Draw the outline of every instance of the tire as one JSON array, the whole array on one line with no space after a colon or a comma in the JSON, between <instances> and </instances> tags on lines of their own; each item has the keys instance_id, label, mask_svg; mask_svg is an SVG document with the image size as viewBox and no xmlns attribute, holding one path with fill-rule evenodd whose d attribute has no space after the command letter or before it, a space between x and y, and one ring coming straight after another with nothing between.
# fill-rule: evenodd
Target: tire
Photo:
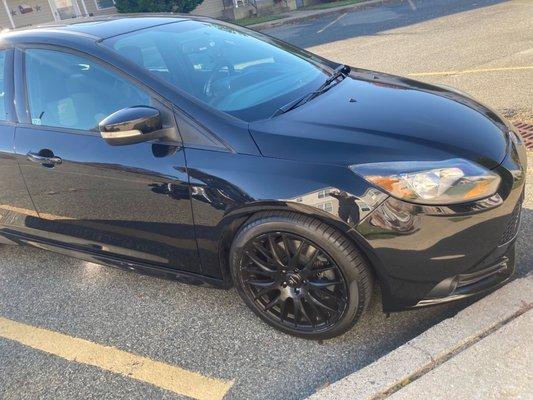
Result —
<instances>
[{"instance_id":1,"label":"tire","mask_svg":"<svg viewBox=\"0 0 533 400\"><path fill-rule=\"evenodd\" d=\"M328 339L341 335L353 327L368 306L371 298L373 283L371 272L356 246L339 231L314 218L291 212L267 212L255 214L237 233L230 249L230 266L233 280L239 294L247 305L262 319L274 328L292 335L308 339Z\"/></svg>"}]
</instances>

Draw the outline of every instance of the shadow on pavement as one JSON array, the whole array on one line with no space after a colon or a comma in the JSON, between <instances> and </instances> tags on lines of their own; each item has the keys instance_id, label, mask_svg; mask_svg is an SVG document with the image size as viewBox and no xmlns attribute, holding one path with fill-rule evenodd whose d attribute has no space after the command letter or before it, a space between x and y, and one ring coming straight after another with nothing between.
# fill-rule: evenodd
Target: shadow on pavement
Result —
<instances>
[{"instance_id":1,"label":"shadow on pavement","mask_svg":"<svg viewBox=\"0 0 533 400\"><path fill-rule=\"evenodd\" d=\"M502 3L504 0L413 0L354 12L350 12L336 23L327 26L342 14L327 15L299 23L262 30L265 32L300 47L309 47L345 39L361 36L371 36L386 31L449 15ZM388 33L381 33L382 36Z\"/></svg>"}]
</instances>

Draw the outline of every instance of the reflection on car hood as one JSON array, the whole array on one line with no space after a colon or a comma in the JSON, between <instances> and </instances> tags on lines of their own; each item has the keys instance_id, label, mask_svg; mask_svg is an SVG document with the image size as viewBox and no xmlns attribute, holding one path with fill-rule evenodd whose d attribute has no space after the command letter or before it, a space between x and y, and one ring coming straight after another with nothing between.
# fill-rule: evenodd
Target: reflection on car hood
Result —
<instances>
[{"instance_id":1,"label":"reflection on car hood","mask_svg":"<svg viewBox=\"0 0 533 400\"><path fill-rule=\"evenodd\" d=\"M448 89L403 78L355 69L350 76L328 91L296 109L271 119L250 123L250 131L264 156L312 162L348 165L358 163L419 160L440 160L459 157L471 160L490 168L497 167L505 157L507 145L507 127L497 114L467 96Z\"/></svg>"}]
</instances>

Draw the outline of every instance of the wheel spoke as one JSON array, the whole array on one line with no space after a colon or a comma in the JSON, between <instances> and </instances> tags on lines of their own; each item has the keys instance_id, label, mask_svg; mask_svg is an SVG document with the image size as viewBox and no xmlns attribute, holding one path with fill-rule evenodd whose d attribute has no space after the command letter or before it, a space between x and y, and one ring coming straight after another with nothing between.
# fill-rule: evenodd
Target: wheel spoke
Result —
<instances>
[{"instance_id":1,"label":"wheel spoke","mask_svg":"<svg viewBox=\"0 0 533 400\"><path fill-rule=\"evenodd\" d=\"M288 312L287 303L287 299L286 299L281 302L280 318L281 322L282 322L286 321Z\"/></svg>"},{"instance_id":2,"label":"wheel spoke","mask_svg":"<svg viewBox=\"0 0 533 400\"><path fill-rule=\"evenodd\" d=\"M284 246L285 252L287 257L287 261L291 260L292 258L290 250L290 243L288 238L287 235L282 235L282 239Z\"/></svg>"},{"instance_id":3,"label":"wheel spoke","mask_svg":"<svg viewBox=\"0 0 533 400\"><path fill-rule=\"evenodd\" d=\"M245 272L250 275L261 275L271 277L273 277L277 274L276 271L267 271L263 269L253 268L249 267L243 270L243 272Z\"/></svg>"},{"instance_id":4,"label":"wheel spoke","mask_svg":"<svg viewBox=\"0 0 533 400\"><path fill-rule=\"evenodd\" d=\"M274 235L269 235L268 237L268 241L272 256L275 262L278 266L283 267L285 266L280 257L277 251L277 248L279 248L278 244L274 241L273 236Z\"/></svg>"},{"instance_id":5,"label":"wheel spoke","mask_svg":"<svg viewBox=\"0 0 533 400\"><path fill-rule=\"evenodd\" d=\"M270 310L273 307L279 302L281 296L279 295L277 296L264 306L263 310L266 311Z\"/></svg>"},{"instance_id":6,"label":"wheel spoke","mask_svg":"<svg viewBox=\"0 0 533 400\"><path fill-rule=\"evenodd\" d=\"M317 307L311 298L310 299L311 296L307 293L304 298L305 298L306 302L311 310L311 311L315 318L316 323L317 322L322 318L327 319L327 314L325 314L320 310Z\"/></svg>"},{"instance_id":7,"label":"wheel spoke","mask_svg":"<svg viewBox=\"0 0 533 400\"><path fill-rule=\"evenodd\" d=\"M336 302L336 304L340 306L340 305L344 304L345 300L343 298L336 296L334 292L332 292L325 288L311 288L312 291L316 292L321 293Z\"/></svg>"},{"instance_id":8,"label":"wheel spoke","mask_svg":"<svg viewBox=\"0 0 533 400\"><path fill-rule=\"evenodd\" d=\"M266 248L257 242L253 242L253 247L263 255L267 261L267 262L271 264L275 264L275 262L271 256L268 252Z\"/></svg>"},{"instance_id":9,"label":"wheel spoke","mask_svg":"<svg viewBox=\"0 0 533 400\"><path fill-rule=\"evenodd\" d=\"M277 289L277 283L275 283L269 286L261 287L263 288L256 293L255 293L254 297L254 301L258 299L264 295L276 289Z\"/></svg>"},{"instance_id":10,"label":"wheel spoke","mask_svg":"<svg viewBox=\"0 0 533 400\"><path fill-rule=\"evenodd\" d=\"M317 249L315 249L315 251L307 262L303 269L303 271L307 272L307 273L311 272L312 269L314 264L317 259L319 254L319 250Z\"/></svg>"},{"instance_id":11,"label":"wheel spoke","mask_svg":"<svg viewBox=\"0 0 533 400\"><path fill-rule=\"evenodd\" d=\"M295 253L291 259L291 265L294 266L298 265L299 264L299 260L304 249L308 247L309 247L308 243L302 240L299 245Z\"/></svg>"},{"instance_id":12,"label":"wheel spoke","mask_svg":"<svg viewBox=\"0 0 533 400\"><path fill-rule=\"evenodd\" d=\"M268 265L263 262L255 255L251 252L250 251L246 251L245 254L251 259L253 263L261 269L267 272L275 272L275 271L268 267Z\"/></svg>"},{"instance_id":13,"label":"wheel spoke","mask_svg":"<svg viewBox=\"0 0 533 400\"><path fill-rule=\"evenodd\" d=\"M339 280L331 280L333 281L325 280L320 280L318 281L309 281L308 284L313 287L316 288L328 288L326 287L340 285L344 282L342 282Z\"/></svg>"},{"instance_id":14,"label":"wheel spoke","mask_svg":"<svg viewBox=\"0 0 533 400\"><path fill-rule=\"evenodd\" d=\"M248 283L248 284L259 287L267 287L271 286L276 285L276 282L271 280L266 280L268 281L263 280L253 279L251 278L244 281Z\"/></svg>"},{"instance_id":15,"label":"wheel spoke","mask_svg":"<svg viewBox=\"0 0 533 400\"><path fill-rule=\"evenodd\" d=\"M297 326L300 321L300 309L297 305L296 303L296 299L297 298L293 299L293 307L294 321L294 326Z\"/></svg>"},{"instance_id":16,"label":"wheel spoke","mask_svg":"<svg viewBox=\"0 0 533 400\"><path fill-rule=\"evenodd\" d=\"M337 310L323 302L311 294L309 294L309 300L315 305L321 308L329 311L333 313L337 313Z\"/></svg>"},{"instance_id":17,"label":"wheel spoke","mask_svg":"<svg viewBox=\"0 0 533 400\"><path fill-rule=\"evenodd\" d=\"M315 321L311 318L310 317L305 309L304 305L300 297L295 297L294 301L295 305L295 309L299 309L299 310L304 317L314 326L315 325Z\"/></svg>"}]
</instances>

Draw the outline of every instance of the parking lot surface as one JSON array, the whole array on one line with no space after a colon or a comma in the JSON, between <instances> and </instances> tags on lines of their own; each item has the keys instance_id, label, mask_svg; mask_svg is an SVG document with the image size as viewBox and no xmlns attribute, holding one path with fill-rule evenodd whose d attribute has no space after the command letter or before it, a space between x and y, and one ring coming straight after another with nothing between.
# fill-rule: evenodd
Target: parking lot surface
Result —
<instances>
[{"instance_id":1,"label":"parking lot surface","mask_svg":"<svg viewBox=\"0 0 533 400\"><path fill-rule=\"evenodd\" d=\"M533 3L529 0L412 0L357 12L326 15L304 22L263 30L264 32L333 60L353 66L405 76L424 81L452 86L468 93L485 103L511 116L533 120L533 97L530 92L533 79Z\"/></svg>"},{"instance_id":2,"label":"parking lot surface","mask_svg":"<svg viewBox=\"0 0 533 400\"><path fill-rule=\"evenodd\" d=\"M264 324L247 309L235 292L195 287L115 269L27 247L0 246L0 399L142 399L151 398L174 399L184 397L242 399L302 399L316 390L368 364L469 304L473 300L385 316L381 311L378 297L356 327L342 337L323 342L313 342L294 338L278 332ZM529 1L451 1L427 1L434 9L420 8L413 10L408 3L348 14L337 22L352 22L338 30L335 23L317 34L337 16L278 28L269 32L328 57L363 67L404 74L433 71L479 69L482 61L500 60L502 65L532 66L533 49L525 49L523 42L531 39L532 31L519 19L532 12ZM528 115L532 108L530 90L533 72L523 69L492 72L437 76L439 81L458 80L455 85L465 90L472 89L480 99L501 109L509 109ZM521 231L518 243L517 276L531 274L533 225L533 186L528 182ZM453 35L459 28L472 38L471 50L465 51L463 42L453 42ZM493 25L493 43L485 43L486 23ZM502 24L513 31L515 36L497 37ZM167 382L180 380L189 382L189 387L169 386ZM142 366L150 365L154 374L143 373ZM446 43L435 38L440 35L449 35ZM450 56L452 46L457 48L454 62ZM114 357L119 360L115 364L105 361ZM58 343L57 348L48 348L50 342ZM525 79L526 92L520 88ZM469 62L465 53L472 53Z\"/></svg>"}]
</instances>

